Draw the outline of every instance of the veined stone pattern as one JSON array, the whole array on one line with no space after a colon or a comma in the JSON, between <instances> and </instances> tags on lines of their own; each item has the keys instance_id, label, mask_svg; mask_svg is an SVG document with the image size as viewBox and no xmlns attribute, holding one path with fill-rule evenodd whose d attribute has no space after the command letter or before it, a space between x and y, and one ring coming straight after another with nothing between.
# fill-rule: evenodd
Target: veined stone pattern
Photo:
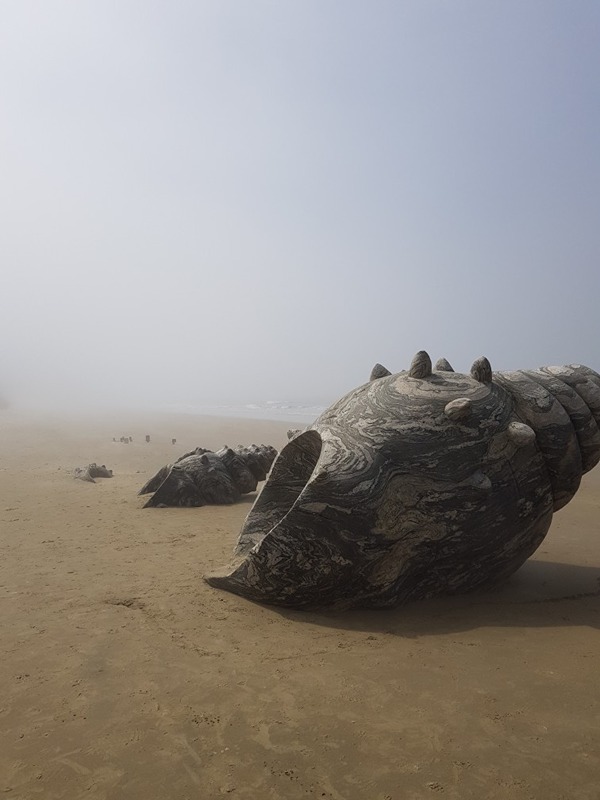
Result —
<instances>
[{"instance_id":1,"label":"veined stone pattern","mask_svg":"<svg viewBox=\"0 0 600 800\"><path fill-rule=\"evenodd\" d=\"M514 573L542 542L550 526L553 512L563 507L576 493L582 475L600 461L600 375L581 364L494 374L487 358L476 359L469 375L454 372L445 358L432 365L428 353L418 352L408 371L392 374L377 364L369 381L340 399L303 432L296 432L274 462L271 472L241 531L232 566L206 578L210 584L257 601L293 607L385 607L445 593L457 593L493 585Z\"/></svg>"},{"instance_id":2,"label":"veined stone pattern","mask_svg":"<svg viewBox=\"0 0 600 800\"><path fill-rule=\"evenodd\" d=\"M277 453L275 449L268 445L239 446L233 449L226 446L215 453L200 446L183 455L172 464L165 465L139 490L138 495L152 494L144 507L185 506L196 507L211 504L232 504L239 500L241 495L255 491L259 481L264 481Z\"/></svg>"}]
</instances>

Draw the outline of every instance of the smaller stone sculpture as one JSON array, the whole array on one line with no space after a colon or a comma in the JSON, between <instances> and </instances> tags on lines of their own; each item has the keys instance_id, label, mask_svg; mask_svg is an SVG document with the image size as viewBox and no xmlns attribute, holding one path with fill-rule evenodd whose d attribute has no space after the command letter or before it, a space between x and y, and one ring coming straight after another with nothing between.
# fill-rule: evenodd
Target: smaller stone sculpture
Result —
<instances>
[{"instance_id":1,"label":"smaller stone sculpture","mask_svg":"<svg viewBox=\"0 0 600 800\"><path fill-rule=\"evenodd\" d=\"M215 453L200 446L184 454L171 465L163 466L142 488L138 494L153 494L143 507L165 507L170 506L197 507L210 504L231 504L239 500L241 495L255 491L259 482L264 481L277 453L274 447L266 445L252 445L247 447L241 446L232 449L226 446Z\"/></svg>"},{"instance_id":2,"label":"smaller stone sculpture","mask_svg":"<svg viewBox=\"0 0 600 800\"><path fill-rule=\"evenodd\" d=\"M96 463L92 463L84 468L75 468L74 473L74 478L90 482L95 483L95 478L102 477L108 478L113 477L113 471L106 468L106 465L97 465Z\"/></svg>"}]
</instances>

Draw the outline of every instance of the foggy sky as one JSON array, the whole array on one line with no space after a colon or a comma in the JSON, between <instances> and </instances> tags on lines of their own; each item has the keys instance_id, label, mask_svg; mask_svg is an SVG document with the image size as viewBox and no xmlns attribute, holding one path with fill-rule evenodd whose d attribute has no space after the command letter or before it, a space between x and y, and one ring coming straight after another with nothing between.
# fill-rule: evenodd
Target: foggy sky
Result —
<instances>
[{"instance_id":1,"label":"foggy sky","mask_svg":"<svg viewBox=\"0 0 600 800\"><path fill-rule=\"evenodd\" d=\"M597 2L416 0L242 0L4 1L0 6L0 392L15 404L72 406L87 403L156 407L167 404L282 399L330 402L366 380L376 360L395 372L406 367L420 348L464 371L482 353L499 369L579 362L600 370L598 305L600 284L600 6Z\"/></svg>"}]
</instances>

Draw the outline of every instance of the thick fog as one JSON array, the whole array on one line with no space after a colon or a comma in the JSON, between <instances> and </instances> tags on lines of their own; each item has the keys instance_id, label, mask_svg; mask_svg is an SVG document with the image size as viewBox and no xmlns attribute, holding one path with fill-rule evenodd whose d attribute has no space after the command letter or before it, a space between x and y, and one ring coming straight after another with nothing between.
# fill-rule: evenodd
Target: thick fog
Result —
<instances>
[{"instance_id":1,"label":"thick fog","mask_svg":"<svg viewBox=\"0 0 600 800\"><path fill-rule=\"evenodd\" d=\"M392 0L188 1L8 0L0 5L0 271L0 394L12 405L76 408L88 404L155 408L275 400L327 403L366 380L376 360L394 372L407 367L414 352L422 348L464 370L482 353L499 369L581 361L599 370L600 234L600 7L596 2Z\"/></svg>"}]
</instances>

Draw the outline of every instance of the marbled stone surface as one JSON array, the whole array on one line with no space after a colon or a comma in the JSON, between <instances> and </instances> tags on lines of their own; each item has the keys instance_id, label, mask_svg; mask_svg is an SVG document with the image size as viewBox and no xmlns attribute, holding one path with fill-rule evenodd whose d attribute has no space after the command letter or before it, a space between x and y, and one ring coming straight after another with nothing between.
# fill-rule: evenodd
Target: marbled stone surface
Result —
<instances>
[{"instance_id":1,"label":"marbled stone surface","mask_svg":"<svg viewBox=\"0 0 600 800\"><path fill-rule=\"evenodd\" d=\"M369 381L346 395L321 415L312 426L292 438L274 462L271 472L244 525L230 567L206 578L210 584L258 601L294 607L383 607L443 593L463 592L487 586L507 578L536 550L550 527L553 512L564 506L576 492L581 476L600 460L600 375L581 365L494 374L487 358L476 359L469 375L456 373L444 358L432 368L428 353L418 352L407 372L388 375L376 368Z\"/></svg>"},{"instance_id":2,"label":"marbled stone surface","mask_svg":"<svg viewBox=\"0 0 600 800\"><path fill-rule=\"evenodd\" d=\"M212 504L230 504L239 500L241 495L255 491L259 481L264 481L277 452L273 447L266 445L253 445L246 447L240 445L233 449L226 446L216 453L201 447L184 454L175 463L162 467L142 488L138 494L153 494L143 507L180 506L195 507Z\"/></svg>"}]
</instances>

